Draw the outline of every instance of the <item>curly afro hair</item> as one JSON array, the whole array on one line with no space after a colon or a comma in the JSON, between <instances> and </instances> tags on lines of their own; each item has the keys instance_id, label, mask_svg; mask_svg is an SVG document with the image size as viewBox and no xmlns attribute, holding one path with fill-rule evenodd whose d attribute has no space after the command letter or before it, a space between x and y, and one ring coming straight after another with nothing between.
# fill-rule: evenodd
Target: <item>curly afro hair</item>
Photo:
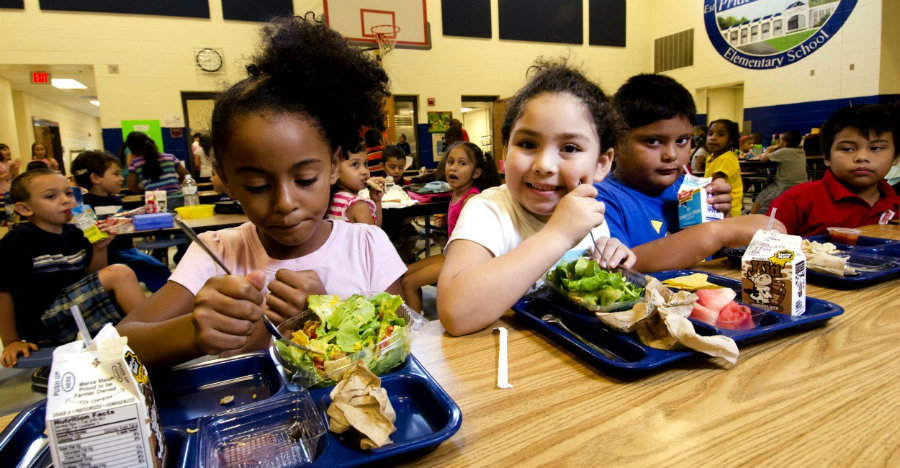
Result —
<instances>
[{"instance_id":1,"label":"curly afro hair","mask_svg":"<svg viewBox=\"0 0 900 468\"><path fill-rule=\"evenodd\" d=\"M278 18L263 26L261 33L262 43L260 51L246 68L249 76L218 96L213 112L212 123L213 148L220 166L226 154L233 123L237 118L254 114L295 114L311 119L333 151L340 147L345 149L357 147L360 127L365 126L381 127L385 119L384 101L390 95L387 75L376 62L348 43L341 35L308 15L305 17Z\"/></svg>"},{"instance_id":2,"label":"curly afro hair","mask_svg":"<svg viewBox=\"0 0 900 468\"><path fill-rule=\"evenodd\" d=\"M528 101L544 93L563 93L571 95L583 103L589 116L593 122L601 143L601 152L605 152L616 145L622 137L624 130L620 116L613 106L609 97L599 86L585 77L582 73L566 63L565 60L549 61L539 58L529 69L527 74L532 75L526 85L517 92L508 105L501 132L504 145L508 144L513 125L521 116Z\"/></svg>"}]
</instances>

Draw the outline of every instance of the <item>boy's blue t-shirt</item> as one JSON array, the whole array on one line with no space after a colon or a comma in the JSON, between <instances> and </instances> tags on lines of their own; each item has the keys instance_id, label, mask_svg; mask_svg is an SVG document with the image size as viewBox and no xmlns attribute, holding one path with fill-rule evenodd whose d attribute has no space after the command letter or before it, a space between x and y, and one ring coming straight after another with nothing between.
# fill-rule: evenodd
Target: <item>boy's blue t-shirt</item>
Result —
<instances>
[{"instance_id":1,"label":"boy's blue t-shirt","mask_svg":"<svg viewBox=\"0 0 900 468\"><path fill-rule=\"evenodd\" d=\"M611 174L606 179L593 185L598 189L597 200L606 203L605 219L610 231L610 237L616 238L630 248L663 238L669 233L678 231L677 191L683 181L684 175L680 176L675 182L660 193L654 195L648 194L626 184Z\"/></svg>"}]
</instances>

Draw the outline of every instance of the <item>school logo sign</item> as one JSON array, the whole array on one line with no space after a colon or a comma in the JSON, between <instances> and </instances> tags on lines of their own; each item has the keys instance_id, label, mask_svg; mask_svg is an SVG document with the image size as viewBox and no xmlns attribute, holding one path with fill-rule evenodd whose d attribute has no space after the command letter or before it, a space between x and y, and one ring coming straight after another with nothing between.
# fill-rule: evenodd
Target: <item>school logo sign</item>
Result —
<instances>
[{"instance_id":1,"label":"school logo sign","mask_svg":"<svg viewBox=\"0 0 900 468\"><path fill-rule=\"evenodd\" d=\"M721 56L733 64L750 69L773 69L794 63L813 53L834 36L843 25L856 4L857 0L704 0L704 17L707 34L712 44Z\"/></svg>"}]
</instances>

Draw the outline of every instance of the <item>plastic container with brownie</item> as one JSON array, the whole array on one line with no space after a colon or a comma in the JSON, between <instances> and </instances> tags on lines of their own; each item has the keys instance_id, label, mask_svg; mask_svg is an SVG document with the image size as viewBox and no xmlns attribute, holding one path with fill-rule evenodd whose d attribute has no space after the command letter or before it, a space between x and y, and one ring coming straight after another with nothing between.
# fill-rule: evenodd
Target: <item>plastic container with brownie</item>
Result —
<instances>
[{"instance_id":1,"label":"plastic container with brownie","mask_svg":"<svg viewBox=\"0 0 900 468\"><path fill-rule=\"evenodd\" d=\"M356 360L364 360L371 371L379 376L403 364L408 357L412 335L424 322L422 316L404 305L401 297L382 292L353 295L343 300L335 295L313 295L308 298L309 309L299 315L281 323L277 328L285 336L313 351L307 351L273 340L270 352L283 367L291 382L303 388L328 386L336 383Z\"/></svg>"}]
</instances>

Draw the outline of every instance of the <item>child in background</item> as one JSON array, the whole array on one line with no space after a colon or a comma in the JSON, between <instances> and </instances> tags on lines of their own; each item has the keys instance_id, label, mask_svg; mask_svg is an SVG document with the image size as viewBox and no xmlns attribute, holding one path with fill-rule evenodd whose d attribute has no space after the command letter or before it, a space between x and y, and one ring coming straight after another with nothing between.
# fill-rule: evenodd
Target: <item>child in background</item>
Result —
<instances>
[{"instance_id":1,"label":"child in background","mask_svg":"<svg viewBox=\"0 0 900 468\"><path fill-rule=\"evenodd\" d=\"M399 141L397 144L398 147L401 148L405 155L411 155L411 149L410 145L407 140L406 134L401 133L399 137Z\"/></svg>"},{"instance_id":2,"label":"child in background","mask_svg":"<svg viewBox=\"0 0 900 468\"><path fill-rule=\"evenodd\" d=\"M21 160L12 160L11 156L11 152L9 148L6 144L0 143L0 196L1 196L10 190L12 180L18 175L21 163Z\"/></svg>"},{"instance_id":3,"label":"child in background","mask_svg":"<svg viewBox=\"0 0 900 468\"><path fill-rule=\"evenodd\" d=\"M379 65L325 25L301 17L280 19L263 26L263 48L247 68L250 76L218 95L212 117L212 134L217 170L234 198L241 203L250 222L238 227L200 234L201 238L233 272L228 276L198 245L192 245L167 284L118 326L144 364L156 365L187 360L202 354L232 353L267 347L271 338L261 321L264 312L277 323L304 310L308 294L336 294L342 297L369 291L401 292L399 279L406 269L386 235L375 226L323 219L329 204L331 185L337 180L345 148L356 148L359 127L385 121L383 101L388 94L388 77ZM158 346L161 335L167 338L166 346ZM333 104L339 93L342 105Z\"/></svg>"},{"instance_id":4,"label":"child in background","mask_svg":"<svg viewBox=\"0 0 900 468\"><path fill-rule=\"evenodd\" d=\"M736 217L740 216L742 211L743 187L739 161L732 148L736 146L739 131L736 123L726 119L721 119L713 122L710 126L707 141L707 149L710 154L707 158L705 168L704 177L710 177L714 179L723 178L731 187L731 199L732 207L730 211L731 216Z\"/></svg>"},{"instance_id":5,"label":"child in background","mask_svg":"<svg viewBox=\"0 0 900 468\"><path fill-rule=\"evenodd\" d=\"M383 158L383 151L385 147L384 138L381 132L374 128L370 128L364 132L364 140L366 155L366 165L372 175L381 175Z\"/></svg>"},{"instance_id":6,"label":"child in background","mask_svg":"<svg viewBox=\"0 0 900 468\"><path fill-rule=\"evenodd\" d=\"M722 179L715 179L706 189L708 203L726 214L726 218L680 229L678 217L678 191L684 179L682 168L689 158L692 126L696 117L696 109L691 93L671 77L654 74L641 74L632 77L618 90L613 99L616 109L622 116L627 128L627 136L617 148L616 168L612 174L597 185L598 199L606 204L605 218L612 236L632 248L637 258L635 269L648 272L690 267L724 247L746 246L755 232L767 226L768 218L760 215L734 218L727 215L731 208L731 187ZM782 227L776 222L775 229Z\"/></svg>"},{"instance_id":7,"label":"child in background","mask_svg":"<svg viewBox=\"0 0 900 468\"><path fill-rule=\"evenodd\" d=\"M0 240L0 256L3 260L3 267L0 271L0 338L3 342L2 365L9 367L15 365L19 354L28 355L39 346L58 345L74 340L78 331L70 310L73 305L78 306L91 333L96 333L108 322L116 323L145 299L133 272L125 265L107 265L106 250L113 236L92 245L77 226L68 222L72 219L71 209L76 206L73 190L63 175L46 167L24 172L14 180L10 192L17 212L29 221L21 224Z\"/></svg>"},{"instance_id":8,"label":"child in background","mask_svg":"<svg viewBox=\"0 0 900 468\"><path fill-rule=\"evenodd\" d=\"M71 170L77 184L88 191L83 196L83 203L92 207L96 212L98 207L122 207L122 201L118 194L121 190L123 181L119 160L106 152L99 150L92 150L80 154L72 163ZM170 274L168 267L158 260L134 248L131 239L123 237L115 239L107 249L108 263L121 263L127 265L135 272L139 281L144 283L148 290L155 292L165 284Z\"/></svg>"},{"instance_id":9,"label":"child in background","mask_svg":"<svg viewBox=\"0 0 900 468\"><path fill-rule=\"evenodd\" d=\"M333 219L347 221L353 223L361 223L381 226L382 213L383 182L373 180L372 182L381 187L382 190L369 189L370 200L359 196L358 192L367 187L367 183L370 179L370 172L366 164L366 149L359 145L354 151L345 153L340 165L338 180L332 188L331 202L326 215L327 219Z\"/></svg>"},{"instance_id":10,"label":"child in background","mask_svg":"<svg viewBox=\"0 0 900 468\"><path fill-rule=\"evenodd\" d=\"M800 147L802 135L795 131L788 131L781 134L777 144L770 147L768 151L760 156L760 162L774 162L778 163L774 182L762 189L754 201L750 213L766 213L772 201L789 188L807 181L806 162L805 154Z\"/></svg>"},{"instance_id":11,"label":"child in background","mask_svg":"<svg viewBox=\"0 0 900 468\"><path fill-rule=\"evenodd\" d=\"M391 177L397 185L406 185L403 175L406 164L406 155L399 146L386 146L382 152L383 158L383 164L385 175Z\"/></svg>"},{"instance_id":12,"label":"child in background","mask_svg":"<svg viewBox=\"0 0 900 468\"><path fill-rule=\"evenodd\" d=\"M595 200L597 192L592 183L601 181L611 169L614 148L621 130L619 118L604 91L566 64L539 62L532 68L537 72L510 101L502 127L502 139L505 149L506 184L485 191L470 200L461 214L448 243L438 283L437 307L440 320L448 333L455 335L471 333L489 326L508 310L567 251L573 248L586 249L592 248L590 230L598 244L591 250L608 261L610 267L634 264L634 255L617 240L608 238L609 233L604 221L604 204Z\"/></svg>"},{"instance_id":13,"label":"child in background","mask_svg":"<svg viewBox=\"0 0 900 468\"><path fill-rule=\"evenodd\" d=\"M128 166L128 188L133 192L138 192L156 190L164 190L168 193L181 191L181 181L188 173L175 156L167 153L160 153L154 140L145 134L137 131L129 133L123 145L131 152L132 156Z\"/></svg>"},{"instance_id":14,"label":"child in background","mask_svg":"<svg viewBox=\"0 0 900 468\"><path fill-rule=\"evenodd\" d=\"M48 168L59 171L59 165L57 161L53 158L48 158L48 153L46 147L42 144L36 142L32 144L31 150L32 156L32 161L37 161L45 164Z\"/></svg>"},{"instance_id":15,"label":"child in background","mask_svg":"<svg viewBox=\"0 0 900 468\"><path fill-rule=\"evenodd\" d=\"M822 179L797 185L789 189L772 202L770 211L777 209L774 216L785 225L788 233L805 236L827 233L827 227L855 227L879 223L896 217L900 198L884 178L891 166L897 163L900 156L900 135L887 110L882 105L864 105L844 108L835 111L822 128L820 134L825 163L828 167Z\"/></svg>"},{"instance_id":16,"label":"child in background","mask_svg":"<svg viewBox=\"0 0 900 468\"><path fill-rule=\"evenodd\" d=\"M466 203L473 197L485 189L499 185L500 181L493 158L485 156L478 146L468 142L458 142L449 148L442 167L447 181L453 192L448 208L447 219L448 236L452 236L453 230ZM410 265L401 282L407 304L416 311L421 311L422 306L421 287L436 283L438 279L445 256L440 254L431 256Z\"/></svg>"}]
</instances>

